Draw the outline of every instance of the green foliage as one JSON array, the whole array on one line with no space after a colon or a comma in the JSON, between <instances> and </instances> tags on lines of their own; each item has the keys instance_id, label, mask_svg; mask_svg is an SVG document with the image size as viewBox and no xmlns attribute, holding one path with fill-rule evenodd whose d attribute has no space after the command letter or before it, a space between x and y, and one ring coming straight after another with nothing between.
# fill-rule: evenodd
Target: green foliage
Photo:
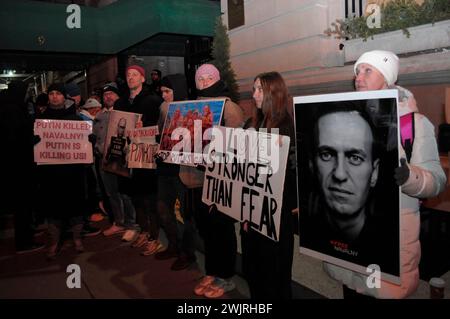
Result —
<instances>
[{"instance_id":1,"label":"green foliage","mask_svg":"<svg viewBox=\"0 0 450 319\"><path fill-rule=\"evenodd\" d=\"M216 21L214 38L212 46L212 55L213 59L212 64L214 64L220 72L221 78L226 84L230 92L230 98L235 102L239 100L239 88L236 79L236 75L231 65L230 58L230 43L226 27L219 16Z\"/></svg>"},{"instance_id":2,"label":"green foliage","mask_svg":"<svg viewBox=\"0 0 450 319\"><path fill-rule=\"evenodd\" d=\"M345 20L339 19L331 24L332 28L329 28L323 32L329 36L333 35L338 39L346 39L363 38L364 40L377 34L397 30L402 30L407 37L411 36L408 30L409 27L450 19L450 0L425 0L422 5L417 4L414 0L394 0L381 6L381 28L368 28L366 21L367 17L351 17Z\"/></svg>"}]
</instances>

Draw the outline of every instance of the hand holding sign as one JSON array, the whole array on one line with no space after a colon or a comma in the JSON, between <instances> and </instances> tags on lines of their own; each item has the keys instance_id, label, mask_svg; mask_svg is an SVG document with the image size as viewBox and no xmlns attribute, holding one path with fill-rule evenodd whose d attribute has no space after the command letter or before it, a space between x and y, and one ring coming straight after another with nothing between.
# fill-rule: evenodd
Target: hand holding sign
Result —
<instances>
[{"instance_id":1,"label":"hand holding sign","mask_svg":"<svg viewBox=\"0 0 450 319\"><path fill-rule=\"evenodd\" d=\"M400 163L401 161L401 166L400 166L395 169L395 173L394 175L397 185L400 186L404 184L408 180L410 173L409 166L408 168L407 162L405 158L401 158Z\"/></svg>"},{"instance_id":2,"label":"hand holding sign","mask_svg":"<svg viewBox=\"0 0 450 319\"><path fill-rule=\"evenodd\" d=\"M98 137L94 134L89 134L88 138L89 142L93 145L95 145L97 138Z\"/></svg>"},{"instance_id":3,"label":"hand holding sign","mask_svg":"<svg viewBox=\"0 0 450 319\"><path fill-rule=\"evenodd\" d=\"M38 144L41 140L40 136L38 135L33 135L33 145L34 145Z\"/></svg>"}]
</instances>

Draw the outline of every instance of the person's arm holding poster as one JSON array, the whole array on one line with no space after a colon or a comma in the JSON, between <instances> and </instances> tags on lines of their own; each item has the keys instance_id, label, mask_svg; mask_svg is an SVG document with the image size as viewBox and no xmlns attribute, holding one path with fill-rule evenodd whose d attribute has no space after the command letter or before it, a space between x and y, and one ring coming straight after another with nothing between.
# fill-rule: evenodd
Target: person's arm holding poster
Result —
<instances>
[{"instance_id":1,"label":"person's arm holding poster","mask_svg":"<svg viewBox=\"0 0 450 319\"><path fill-rule=\"evenodd\" d=\"M403 193L411 197L426 198L437 196L445 187L446 180L446 176L441 166L434 132L434 128L430 121L422 115L415 113L415 121L416 125L412 156L410 162L407 166L409 169L409 176L405 183L401 185ZM414 151L416 149L421 151Z\"/></svg>"}]
</instances>

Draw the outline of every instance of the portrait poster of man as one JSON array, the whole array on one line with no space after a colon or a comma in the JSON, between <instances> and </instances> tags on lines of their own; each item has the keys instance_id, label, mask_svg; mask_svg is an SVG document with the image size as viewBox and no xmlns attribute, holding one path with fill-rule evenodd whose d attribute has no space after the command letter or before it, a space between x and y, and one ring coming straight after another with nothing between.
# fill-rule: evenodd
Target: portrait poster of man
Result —
<instances>
[{"instance_id":1,"label":"portrait poster of man","mask_svg":"<svg viewBox=\"0 0 450 319\"><path fill-rule=\"evenodd\" d=\"M286 168L289 151L290 137L251 129L231 128L219 126L213 129L213 137L208 150L202 195L202 201L209 206L214 204L220 212L241 222L247 221L249 227L274 241L279 241L281 213L283 202L283 196Z\"/></svg>"},{"instance_id":2,"label":"portrait poster of man","mask_svg":"<svg viewBox=\"0 0 450 319\"><path fill-rule=\"evenodd\" d=\"M299 222L300 252L343 267L366 274L373 273L367 267L381 271L381 278L399 284L400 262L400 190L394 180L394 172L399 163L398 143L399 139L397 105L398 98L396 89L380 91L345 93L298 97L294 98L295 112L298 173Z\"/></svg>"},{"instance_id":3,"label":"portrait poster of man","mask_svg":"<svg viewBox=\"0 0 450 319\"><path fill-rule=\"evenodd\" d=\"M127 155L129 150L129 138L131 130L135 129L136 123L140 120L141 114L119 111L111 111L108 127L107 135L105 141L104 157L102 166L103 170L126 177L130 177L130 170L128 167Z\"/></svg>"},{"instance_id":4,"label":"portrait poster of man","mask_svg":"<svg viewBox=\"0 0 450 319\"><path fill-rule=\"evenodd\" d=\"M158 135L158 126L151 126L149 127L144 127L135 129L130 131L130 142L128 156L128 168L135 168L156 169L157 166L154 157L157 152L159 146L156 141L156 135Z\"/></svg>"},{"instance_id":5,"label":"portrait poster of man","mask_svg":"<svg viewBox=\"0 0 450 319\"><path fill-rule=\"evenodd\" d=\"M196 100L170 103L161 136L159 153L166 163L171 163L192 166L203 163L203 151L210 142L211 138L211 130L213 126L220 125L222 117L223 108L225 103L225 99L212 99L210 100Z\"/></svg>"},{"instance_id":6,"label":"portrait poster of man","mask_svg":"<svg viewBox=\"0 0 450 319\"><path fill-rule=\"evenodd\" d=\"M88 121L55 120L43 119L37 119L34 124L34 134L39 136L42 140L34 146L34 160L38 165L61 164L88 164L93 163L93 156L92 145L87 138L92 132L92 124Z\"/></svg>"}]
</instances>

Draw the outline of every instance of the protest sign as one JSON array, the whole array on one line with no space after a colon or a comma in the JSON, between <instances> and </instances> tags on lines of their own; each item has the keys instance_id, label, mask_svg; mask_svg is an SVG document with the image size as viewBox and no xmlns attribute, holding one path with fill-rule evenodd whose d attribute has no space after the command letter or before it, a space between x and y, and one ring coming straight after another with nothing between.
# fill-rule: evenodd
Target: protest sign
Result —
<instances>
[{"instance_id":1,"label":"protest sign","mask_svg":"<svg viewBox=\"0 0 450 319\"><path fill-rule=\"evenodd\" d=\"M102 169L109 172L126 177L130 177L130 170L128 167L127 155L129 151L129 145L127 137L130 137L130 131L136 128L136 123L140 120L141 116L140 114L113 110L110 114L107 136L106 137Z\"/></svg>"},{"instance_id":2,"label":"protest sign","mask_svg":"<svg viewBox=\"0 0 450 319\"><path fill-rule=\"evenodd\" d=\"M130 131L130 136L131 144L129 145L128 162L128 168L139 168L156 169L156 164L154 158L159 146L156 142L155 136L158 135L158 126L153 126L149 127L145 127L136 129Z\"/></svg>"},{"instance_id":3,"label":"protest sign","mask_svg":"<svg viewBox=\"0 0 450 319\"><path fill-rule=\"evenodd\" d=\"M248 221L248 226L275 241L279 241L280 221L285 174L290 141L289 137L252 130L248 130L219 127L214 127L213 136L208 152L203 189L202 200L206 205L216 205L219 211L239 221Z\"/></svg>"},{"instance_id":4,"label":"protest sign","mask_svg":"<svg viewBox=\"0 0 450 319\"><path fill-rule=\"evenodd\" d=\"M367 269L371 265L375 265L380 269L381 278L397 284L400 282L400 190L394 179L394 173L399 161L399 138L397 106L398 90L381 90L379 91L342 93L299 97L294 98L296 124L299 202L299 222L300 252L343 267L368 275Z\"/></svg>"},{"instance_id":5,"label":"protest sign","mask_svg":"<svg viewBox=\"0 0 450 319\"><path fill-rule=\"evenodd\" d=\"M220 124L225 101L225 99L215 99L211 100L198 100L178 102L172 102L169 106L162 133L160 147L158 152L165 162L170 163L192 166L203 162L204 150L209 144L211 137L211 131L212 127Z\"/></svg>"},{"instance_id":6,"label":"protest sign","mask_svg":"<svg viewBox=\"0 0 450 319\"><path fill-rule=\"evenodd\" d=\"M47 164L64 164L93 163L93 158L92 145L87 138L92 132L92 124L88 121L49 120L47 119L37 119L34 124L34 134L39 136L41 140L34 146L34 160L38 165Z\"/></svg>"}]
</instances>

